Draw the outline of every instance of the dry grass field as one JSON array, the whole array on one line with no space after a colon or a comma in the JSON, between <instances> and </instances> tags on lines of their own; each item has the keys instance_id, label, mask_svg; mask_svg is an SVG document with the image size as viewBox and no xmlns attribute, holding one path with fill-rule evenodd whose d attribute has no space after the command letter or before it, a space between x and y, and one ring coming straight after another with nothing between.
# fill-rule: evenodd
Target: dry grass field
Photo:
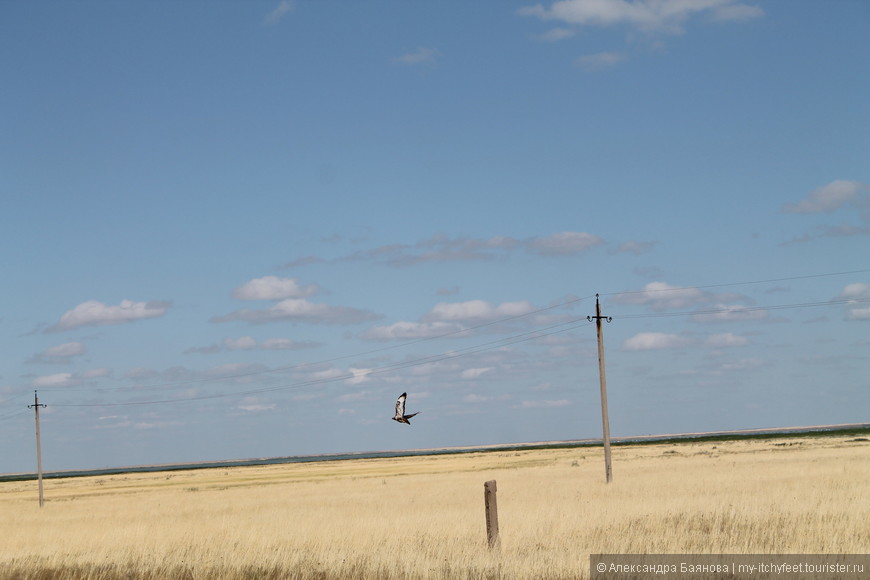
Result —
<instances>
[{"instance_id":1,"label":"dry grass field","mask_svg":"<svg viewBox=\"0 0 870 580\"><path fill-rule=\"evenodd\" d=\"M37 506L35 482L0 482L0 579L183 579L480 578L587 578L589 553L870 553L870 442L855 437L833 436L614 447L614 483L605 484L601 448L493 452L456 455L360 460L46 480L44 509ZM490 551L486 542L482 484L497 479L501 550Z\"/></svg>"}]
</instances>

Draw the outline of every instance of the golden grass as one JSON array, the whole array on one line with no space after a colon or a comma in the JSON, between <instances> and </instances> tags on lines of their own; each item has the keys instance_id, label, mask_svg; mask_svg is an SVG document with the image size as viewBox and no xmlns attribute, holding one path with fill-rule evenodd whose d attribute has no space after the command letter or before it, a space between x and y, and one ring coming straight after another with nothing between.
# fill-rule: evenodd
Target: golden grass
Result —
<instances>
[{"instance_id":1,"label":"golden grass","mask_svg":"<svg viewBox=\"0 0 870 580\"><path fill-rule=\"evenodd\" d=\"M46 507L37 507L35 482L0 483L0 580L85 579L99 580L175 578L233 580L252 578L586 578L589 553L870 553L870 443L847 437L827 437L614 447L614 483L605 484L601 449L561 449L346 461L46 480ZM497 479L501 545L497 552L487 549L484 519L483 482Z\"/></svg>"}]
</instances>

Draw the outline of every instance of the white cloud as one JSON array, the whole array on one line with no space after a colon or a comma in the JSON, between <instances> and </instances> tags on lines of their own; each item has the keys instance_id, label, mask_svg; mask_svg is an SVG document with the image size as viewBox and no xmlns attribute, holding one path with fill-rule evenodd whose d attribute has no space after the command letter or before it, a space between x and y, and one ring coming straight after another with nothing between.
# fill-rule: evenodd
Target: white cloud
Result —
<instances>
[{"instance_id":1,"label":"white cloud","mask_svg":"<svg viewBox=\"0 0 870 580\"><path fill-rule=\"evenodd\" d=\"M757 358L748 358L726 363L719 366L717 370L721 372L741 371L758 369L768 365L768 362L763 359Z\"/></svg>"},{"instance_id":2,"label":"white cloud","mask_svg":"<svg viewBox=\"0 0 870 580\"><path fill-rule=\"evenodd\" d=\"M672 334L653 332L646 332L644 333L639 333L624 341L623 348L628 351L655 350L685 347L691 343L688 339Z\"/></svg>"},{"instance_id":3,"label":"white cloud","mask_svg":"<svg viewBox=\"0 0 870 580\"><path fill-rule=\"evenodd\" d=\"M356 384L360 384L371 380L369 376L373 369L369 368L352 368L348 369L352 375L352 378L347 379L346 383L355 385Z\"/></svg>"},{"instance_id":4,"label":"white cloud","mask_svg":"<svg viewBox=\"0 0 870 580\"><path fill-rule=\"evenodd\" d=\"M362 333L359 337L365 340L403 340L434 337L461 331L463 327L457 323L439 322L418 322L400 321L391 325L385 326L375 326Z\"/></svg>"},{"instance_id":5,"label":"white cloud","mask_svg":"<svg viewBox=\"0 0 870 580\"><path fill-rule=\"evenodd\" d=\"M465 261L492 260L509 255L516 250L521 249L543 256L553 257L574 256L606 242L597 236L583 232L562 232L546 236L539 236L520 240L507 236L495 236L488 238L473 238L461 237L453 238L440 234L419 241L414 244L394 243L355 252L330 261L318 258L310 260L320 262L344 262L371 261L395 267L407 267L420 264Z\"/></svg>"},{"instance_id":6,"label":"white cloud","mask_svg":"<svg viewBox=\"0 0 870 580\"><path fill-rule=\"evenodd\" d=\"M341 306L332 306L320 303L313 303L305 299L291 298L282 301L266 309L242 309L223 316L212 317L211 322L221 322L240 321L256 324L284 321L295 322L303 322L313 324L354 324L378 319L380 316L370 311Z\"/></svg>"},{"instance_id":7,"label":"white cloud","mask_svg":"<svg viewBox=\"0 0 870 580\"><path fill-rule=\"evenodd\" d=\"M463 402L474 403L480 403L488 401L490 397L487 397L475 394L471 394L465 395L462 399Z\"/></svg>"},{"instance_id":8,"label":"white cloud","mask_svg":"<svg viewBox=\"0 0 870 580\"><path fill-rule=\"evenodd\" d=\"M217 344L205 347L193 347L185 350L184 354L198 353L199 354L211 354L228 351L237 350L250 350L254 349L267 350L297 350L316 347L320 344L312 341L297 341L287 338L272 338L263 340L258 343L255 339L249 336L245 336L234 339L229 337Z\"/></svg>"},{"instance_id":9,"label":"white cloud","mask_svg":"<svg viewBox=\"0 0 870 580\"><path fill-rule=\"evenodd\" d=\"M57 346L48 348L41 354L48 357L69 357L83 355L86 351L85 345L79 342L68 342Z\"/></svg>"},{"instance_id":10,"label":"white cloud","mask_svg":"<svg viewBox=\"0 0 870 580\"><path fill-rule=\"evenodd\" d=\"M58 373L54 374L36 377L31 383L31 386L38 388L43 387L56 387L67 386L75 383L76 381L72 373Z\"/></svg>"},{"instance_id":11,"label":"white cloud","mask_svg":"<svg viewBox=\"0 0 870 580\"><path fill-rule=\"evenodd\" d=\"M684 308L709 301L711 296L697 288L691 287L680 287L672 286L664 282L652 282L645 285L641 291L627 292L619 294L613 298L614 303L624 304L645 305L656 311Z\"/></svg>"},{"instance_id":12,"label":"white cloud","mask_svg":"<svg viewBox=\"0 0 870 580\"><path fill-rule=\"evenodd\" d=\"M434 63L439 55L438 51L432 48L420 47L416 51L404 54L398 57L394 58L394 62L411 65L428 64Z\"/></svg>"},{"instance_id":13,"label":"white cloud","mask_svg":"<svg viewBox=\"0 0 870 580\"><path fill-rule=\"evenodd\" d=\"M265 276L265 277L253 279L234 290L231 295L236 299L247 300L281 300L291 298L306 298L315 294L320 290L317 285L300 286L297 280L293 278L281 278L274 276Z\"/></svg>"},{"instance_id":14,"label":"white cloud","mask_svg":"<svg viewBox=\"0 0 870 580\"><path fill-rule=\"evenodd\" d=\"M275 408L276 404L266 404L260 401L260 399L256 397L245 397L237 407L239 409L248 412L261 412L271 410Z\"/></svg>"},{"instance_id":15,"label":"white cloud","mask_svg":"<svg viewBox=\"0 0 870 580\"><path fill-rule=\"evenodd\" d=\"M488 321L517 316L527 314L535 310L534 306L525 301L506 302L496 306L482 300L473 300L465 302L449 303L443 302L435 305L425 319L429 321L448 321L452 322L469 321Z\"/></svg>"},{"instance_id":16,"label":"white cloud","mask_svg":"<svg viewBox=\"0 0 870 580\"><path fill-rule=\"evenodd\" d=\"M870 284L862 283L853 283L846 285L840 295L840 299L866 299L870 298Z\"/></svg>"},{"instance_id":17,"label":"white cloud","mask_svg":"<svg viewBox=\"0 0 870 580\"><path fill-rule=\"evenodd\" d=\"M63 314L59 322L48 328L44 332L58 332L70 330L85 326L100 326L122 324L148 318L164 316L170 307L170 302L162 301L136 302L128 300L122 300L118 306L110 306L100 302L91 300L80 304Z\"/></svg>"},{"instance_id":18,"label":"white cloud","mask_svg":"<svg viewBox=\"0 0 870 580\"><path fill-rule=\"evenodd\" d=\"M309 380L320 381L328 381L333 379L337 379L347 374L336 367L331 368L311 373Z\"/></svg>"},{"instance_id":19,"label":"white cloud","mask_svg":"<svg viewBox=\"0 0 870 580\"><path fill-rule=\"evenodd\" d=\"M206 374L217 378L240 379L244 382L249 379L241 375L248 373L256 373L267 370L265 366L241 362L239 363L228 363L209 368Z\"/></svg>"},{"instance_id":20,"label":"white cloud","mask_svg":"<svg viewBox=\"0 0 870 580\"><path fill-rule=\"evenodd\" d=\"M112 371L106 368L97 368L77 373L71 373L67 372L48 375L38 376L31 381L31 385L35 388L50 387L65 387L82 383L84 380L95 379L110 376Z\"/></svg>"},{"instance_id":21,"label":"white cloud","mask_svg":"<svg viewBox=\"0 0 870 580\"><path fill-rule=\"evenodd\" d=\"M464 370L461 374L461 378L468 380L475 379L493 370L493 367L485 367L483 368L473 368Z\"/></svg>"},{"instance_id":22,"label":"white cloud","mask_svg":"<svg viewBox=\"0 0 870 580\"><path fill-rule=\"evenodd\" d=\"M866 300L870 300L870 284L862 283L852 283L845 286L839 298L851 301L846 305L846 320L870 320L870 305L862 306L858 306L858 304L866 304Z\"/></svg>"},{"instance_id":23,"label":"white cloud","mask_svg":"<svg viewBox=\"0 0 870 580\"><path fill-rule=\"evenodd\" d=\"M738 21L749 20L763 17L765 14L764 10L758 6L742 4L724 4L713 9L713 19L720 21Z\"/></svg>"},{"instance_id":24,"label":"white cloud","mask_svg":"<svg viewBox=\"0 0 870 580\"><path fill-rule=\"evenodd\" d=\"M570 255L581 253L604 243L602 239L595 235L583 232L561 232L550 236L533 238L527 241L527 247L532 251L538 254L547 256Z\"/></svg>"},{"instance_id":25,"label":"white cloud","mask_svg":"<svg viewBox=\"0 0 870 580\"><path fill-rule=\"evenodd\" d=\"M831 212L842 207L847 204L856 202L860 199L862 191L869 187L859 182L842 180L836 180L824 186L811 191L806 198L795 204L787 204L783 207L783 211L789 213L814 213Z\"/></svg>"},{"instance_id":26,"label":"white cloud","mask_svg":"<svg viewBox=\"0 0 870 580\"><path fill-rule=\"evenodd\" d=\"M717 304L714 311L701 312L697 313L692 316L691 320L697 322L729 322L767 319L768 315L767 311L759 309L754 309L741 305L734 304L730 305L724 304Z\"/></svg>"},{"instance_id":27,"label":"white cloud","mask_svg":"<svg viewBox=\"0 0 870 580\"><path fill-rule=\"evenodd\" d=\"M571 405L571 401L566 399L561 400L545 400L523 401L519 404L514 406L514 408L526 409L531 408L551 408Z\"/></svg>"},{"instance_id":28,"label":"white cloud","mask_svg":"<svg viewBox=\"0 0 870 580\"><path fill-rule=\"evenodd\" d=\"M96 368L81 373L80 372L78 376L84 379L90 379L104 377L111 375L111 370L106 368Z\"/></svg>"},{"instance_id":29,"label":"white cloud","mask_svg":"<svg viewBox=\"0 0 870 580\"><path fill-rule=\"evenodd\" d=\"M298 341L287 338L271 338L261 341L260 348L264 350L297 350L307 348L313 348L319 346L319 343L311 341Z\"/></svg>"},{"instance_id":30,"label":"white cloud","mask_svg":"<svg viewBox=\"0 0 870 580\"><path fill-rule=\"evenodd\" d=\"M44 351L33 356L28 362L33 363L64 364L70 363L73 357L85 354L87 350L84 344L77 342L68 342L63 344L48 348Z\"/></svg>"},{"instance_id":31,"label":"white cloud","mask_svg":"<svg viewBox=\"0 0 870 580\"><path fill-rule=\"evenodd\" d=\"M289 13L295 9L295 4L294 0L281 0L275 8L265 17L264 22L269 25L276 25Z\"/></svg>"},{"instance_id":32,"label":"white cloud","mask_svg":"<svg viewBox=\"0 0 870 580\"><path fill-rule=\"evenodd\" d=\"M249 336L244 336L237 339L225 338L223 342L227 349L232 350L249 350L253 349L258 345L255 339Z\"/></svg>"},{"instance_id":33,"label":"white cloud","mask_svg":"<svg viewBox=\"0 0 870 580\"><path fill-rule=\"evenodd\" d=\"M745 346L748 342L747 338L731 333L712 334L706 339L705 344L708 346L715 348L721 348Z\"/></svg>"},{"instance_id":34,"label":"white cloud","mask_svg":"<svg viewBox=\"0 0 870 580\"><path fill-rule=\"evenodd\" d=\"M504 252L514 249L518 244L517 240L506 236L496 236L484 239L459 237L451 238L441 233L430 238L422 240L411 246L403 244L391 244L379 247L360 254L356 254L351 258L372 258L386 263L392 266L403 267L422 263L437 262L481 260L491 260L498 256L500 252Z\"/></svg>"},{"instance_id":35,"label":"white cloud","mask_svg":"<svg viewBox=\"0 0 870 580\"><path fill-rule=\"evenodd\" d=\"M546 7L540 4L522 8L517 12L521 15L536 17L544 21L556 20L579 26L596 26L600 27L625 26L645 31L657 31L671 33L681 33L685 22L694 15L708 13L714 20L742 20L763 16L764 12L759 8L730 0L561 0Z\"/></svg>"},{"instance_id":36,"label":"white cloud","mask_svg":"<svg viewBox=\"0 0 870 580\"><path fill-rule=\"evenodd\" d=\"M847 310L847 320L870 320L870 306L866 306L864 307L852 307Z\"/></svg>"},{"instance_id":37,"label":"white cloud","mask_svg":"<svg viewBox=\"0 0 870 580\"><path fill-rule=\"evenodd\" d=\"M626 59L626 55L621 52L600 52L598 53L580 56L576 60L577 65L588 71L600 70L614 66Z\"/></svg>"}]
</instances>

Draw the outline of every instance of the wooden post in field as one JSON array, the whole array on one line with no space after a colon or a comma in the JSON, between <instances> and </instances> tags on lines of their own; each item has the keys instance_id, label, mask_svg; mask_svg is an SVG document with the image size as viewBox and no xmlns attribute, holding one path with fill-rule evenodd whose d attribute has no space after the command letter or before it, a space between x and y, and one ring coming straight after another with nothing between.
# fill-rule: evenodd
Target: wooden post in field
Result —
<instances>
[{"instance_id":1,"label":"wooden post in field","mask_svg":"<svg viewBox=\"0 0 870 580\"><path fill-rule=\"evenodd\" d=\"M603 434L603 443L605 459L606 482L610 483L612 478L609 419L607 403L606 382L602 328L602 319L611 322L612 317L602 317L598 294L596 294L596 315L593 317L587 315L587 320L591 322L594 318L596 322L598 343L600 386L602 412Z\"/></svg>"},{"instance_id":2,"label":"wooden post in field","mask_svg":"<svg viewBox=\"0 0 870 580\"><path fill-rule=\"evenodd\" d=\"M38 400L37 391L34 391L34 404L27 407L35 409L36 435L37 456L38 478L38 483L39 505L40 509L44 504L42 470L41 451L40 434L39 411L39 407L45 407L46 405L39 404Z\"/></svg>"},{"instance_id":3,"label":"wooden post in field","mask_svg":"<svg viewBox=\"0 0 870 580\"><path fill-rule=\"evenodd\" d=\"M499 529L497 507L497 488L495 480L485 481L484 488L485 509L487 537L490 548L499 548Z\"/></svg>"}]
</instances>

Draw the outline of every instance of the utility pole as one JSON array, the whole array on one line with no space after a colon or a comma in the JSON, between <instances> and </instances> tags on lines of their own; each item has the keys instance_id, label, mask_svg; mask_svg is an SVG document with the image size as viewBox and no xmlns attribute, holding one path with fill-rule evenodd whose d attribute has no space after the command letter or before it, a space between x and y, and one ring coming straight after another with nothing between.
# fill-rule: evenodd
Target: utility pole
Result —
<instances>
[{"instance_id":1,"label":"utility pole","mask_svg":"<svg viewBox=\"0 0 870 580\"><path fill-rule=\"evenodd\" d=\"M42 470L41 450L40 435L39 410L40 407L47 407L43 404L39 404L38 399L37 392L35 389L34 394L34 405L28 405L28 408L33 408L35 411L36 435L37 456L38 478L39 506L41 509L44 505Z\"/></svg>"},{"instance_id":2,"label":"utility pole","mask_svg":"<svg viewBox=\"0 0 870 580\"><path fill-rule=\"evenodd\" d=\"M610 484L612 477L609 419L607 403L604 349L602 330L602 320L606 320L608 323L612 321L612 317L602 317L598 294L596 294L596 316L587 316L587 321L595 320L597 329L599 368L603 431L603 443L605 459L606 482Z\"/></svg>"}]
</instances>

